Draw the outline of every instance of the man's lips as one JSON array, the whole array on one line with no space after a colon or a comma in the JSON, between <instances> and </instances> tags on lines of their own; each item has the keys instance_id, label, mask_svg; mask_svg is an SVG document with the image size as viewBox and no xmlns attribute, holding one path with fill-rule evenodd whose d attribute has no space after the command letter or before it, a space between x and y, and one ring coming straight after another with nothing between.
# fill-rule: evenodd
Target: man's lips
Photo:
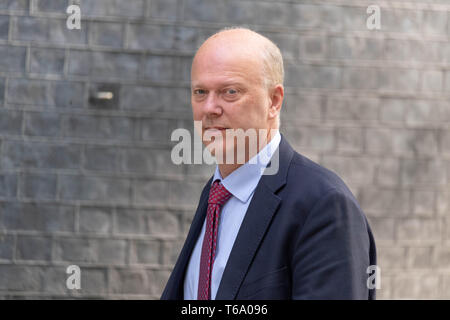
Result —
<instances>
[{"instance_id":1,"label":"man's lips","mask_svg":"<svg viewBox=\"0 0 450 320\"><path fill-rule=\"evenodd\" d=\"M205 131L208 130L225 130L228 128L222 127L207 127L206 126Z\"/></svg>"}]
</instances>

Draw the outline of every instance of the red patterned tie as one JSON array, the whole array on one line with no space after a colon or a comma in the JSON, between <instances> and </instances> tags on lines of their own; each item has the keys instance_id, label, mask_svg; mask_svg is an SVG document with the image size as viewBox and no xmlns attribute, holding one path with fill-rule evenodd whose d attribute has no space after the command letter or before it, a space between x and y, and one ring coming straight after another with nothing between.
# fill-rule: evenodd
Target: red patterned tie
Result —
<instances>
[{"instance_id":1,"label":"red patterned tie","mask_svg":"<svg viewBox=\"0 0 450 320\"><path fill-rule=\"evenodd\" d=\"M202 248L200 264L200 268L198 290L197 300L211 300L211 276L215 255L220 211L223 206L229 199L232 195L217 179L213 184L210 190L208 202L206 228Z\"/></svg>"}]
</instances>

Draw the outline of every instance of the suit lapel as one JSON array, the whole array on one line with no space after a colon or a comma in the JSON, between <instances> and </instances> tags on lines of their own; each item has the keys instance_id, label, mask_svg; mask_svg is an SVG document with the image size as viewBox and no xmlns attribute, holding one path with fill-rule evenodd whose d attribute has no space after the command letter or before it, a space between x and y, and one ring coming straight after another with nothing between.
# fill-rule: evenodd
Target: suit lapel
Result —
<instances>
[{"instance_id":1,"label":"suit lapel","mask_svg":"<svg viewBox=\"0 0 450 320\"><path fill-rule=\"evenodd\" d=\"M293 155L293 151L282 136L278 150L279 154L279 169L277 174L273 175L263 175L256 189L237 236L231 252L220 283L216 297L217 300L230 300L235 298L263 238L281 202L281 198L275 194L286 182L286 177L288 168Z\"/></svg>"},{"instance_id":2,"label":"suit lapel","mask_svg":"<svg viewBox=\"0 0 450 320\"><path fill-rule=\"evenodd\" d=\"M280 203L281 199L275 195L264 184L256 189L236 239L223 274L216 297L217 300L229 300L234 299L250 265L269 224Z\"/></svg>"}]
</instances>

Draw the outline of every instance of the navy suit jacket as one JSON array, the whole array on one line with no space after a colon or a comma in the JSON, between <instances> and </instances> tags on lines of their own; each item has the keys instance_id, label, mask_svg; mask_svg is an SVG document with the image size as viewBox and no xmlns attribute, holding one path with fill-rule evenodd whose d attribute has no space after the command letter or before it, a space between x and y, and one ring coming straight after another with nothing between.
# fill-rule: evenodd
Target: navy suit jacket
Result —
<instances>
[{"instance_id":1,"label":"navy suit jacket","mask_svg":"<svg viewBox=\"0 0 450 320\"><path fill-rule=\"evenodd\" d=\"M228 260L216 296L216 300L247 299L375 299L375 289L368 289L367 283L370 274L366 273L368 266L376 264L376 251L374 239L366 218L352 193L345 184L337 175L294 151L282 135L279 147L279 169L276 175L263 175L258 184L239 231ZM183 299L184 278L189 260L205 219L211 178L204 188L186 240L163 293L161 299Z\"/></svg>"}]
</instances>

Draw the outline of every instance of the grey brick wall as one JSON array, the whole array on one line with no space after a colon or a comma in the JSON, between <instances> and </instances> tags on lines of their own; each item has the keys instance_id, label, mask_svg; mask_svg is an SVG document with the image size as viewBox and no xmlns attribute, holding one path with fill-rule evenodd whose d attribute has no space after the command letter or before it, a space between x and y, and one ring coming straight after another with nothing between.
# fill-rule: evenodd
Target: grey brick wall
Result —
<instances>
[{"instance_id":1,"label":"grey brick wall","mask_svg":"<svg viewBox=\"0 0 450 320\"><path fill-rule=\"evenodd\" d=\"M181 127L192 129L189 93L190 62L197 46L212 33L226 25L245 24L273 39L283 50L286 68L286 98L282 113L282 131L298 151L339 173L355 193L369 219L376 238L382 279L378 297L382 299L422 298L450 298L450 45L449 0L386 1L344 0L311 1L291 0L265 1L245 0L0 0L0 298L159 298L186 236L203 184L213 171L212 167L196 165L176 166L170 162L170 135L173 129ZM82 17L81 30L67 30L65 10L69 4L80 4ZM66 289L66 267L73 263L81 267L81 290ZM381 30L368 30L366 9L372 3L381 7ZM112 100L101 100L94 95L99 91L110 91L114 95Z\"/></svg>"}]
</instances>

